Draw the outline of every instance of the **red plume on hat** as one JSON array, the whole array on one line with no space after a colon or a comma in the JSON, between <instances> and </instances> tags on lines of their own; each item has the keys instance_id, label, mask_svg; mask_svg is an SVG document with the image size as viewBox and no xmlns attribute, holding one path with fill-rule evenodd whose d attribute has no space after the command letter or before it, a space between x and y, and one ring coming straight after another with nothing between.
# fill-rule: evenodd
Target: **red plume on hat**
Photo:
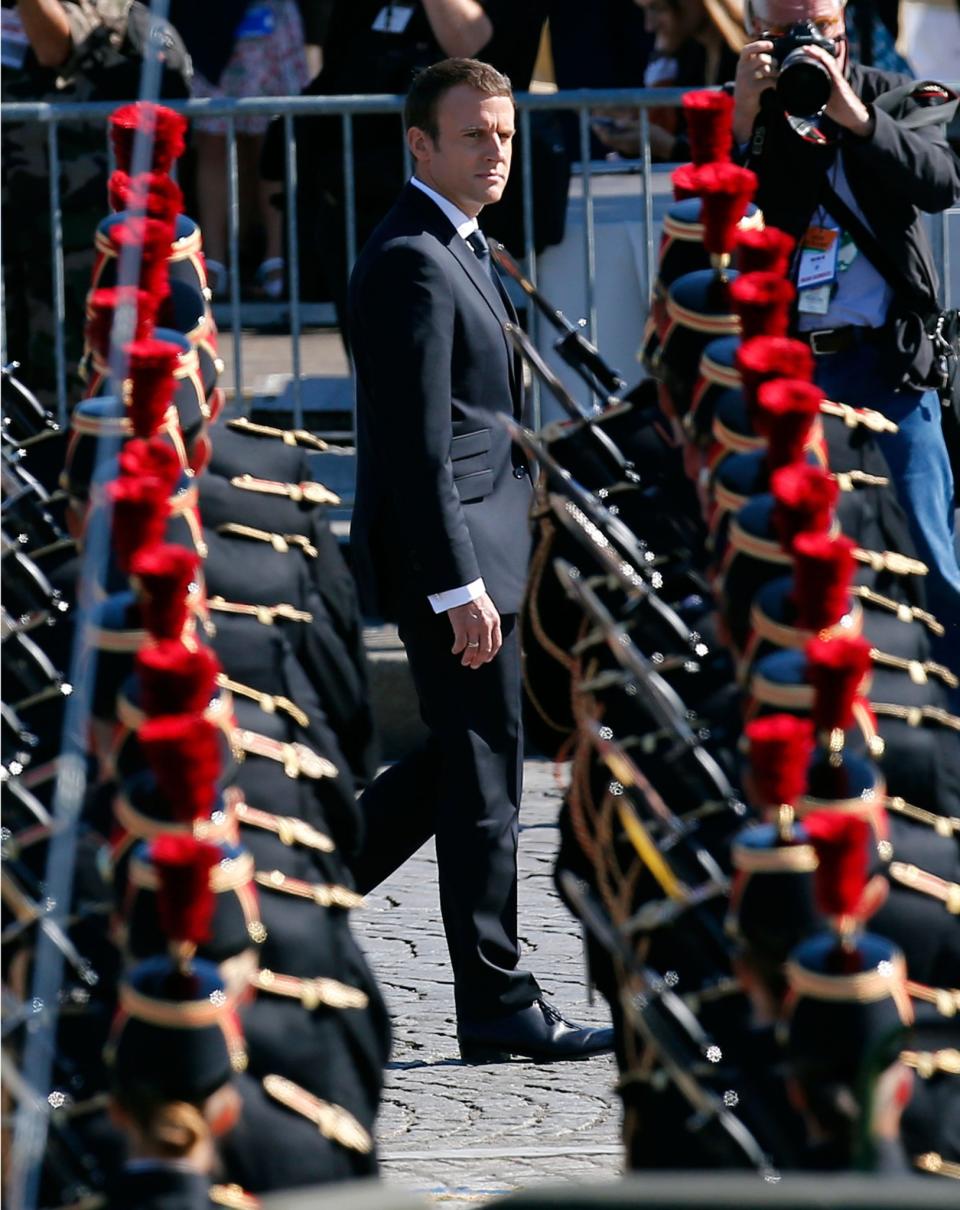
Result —
<instances>
[{"instance_id":1,"label":"red plume on hat","mask_svg":"<svg viewBox=\"0 0 960 1210\"><path fill-rule=\"evenodd\" d=\"M128 441L122 448L118 458L119 468L121 476L134 478L143 475L152 475L161 479L165 485L166 493L168 497L174 493L182 472L180 460L173 446L161 437L153 436L148 439L134 438Z\"/></svg>"},{"instance_id":2,"label":"red plume on hat","mask_svg":"<svg viewBox=\"0 0 960 1210\"><path fill-rule=\"evenodd\" d=\"M185 149L186 118L167 107L144 101L117 108L110 117L110 132L115 158L119 168L129 173L132 166L135 137L142 130L147 138L152 135L151 169L166 174Z\"/></svg>"},{"instance_id":3,"label":"red plume on hat","mask_svg":"<svg viewBox=\"0 0 960 1210\"><path fill-rule=\"evenodd\" d=\"M176 182L168 175L155 172L143 173L131 178L125 171L117 170L111 175L108 186L111 208L117 211L132 211L163 222L174 223L177 217L183 210L183 194Z\"/></svg>"},{"instance_id":4,"label":"red plume on hat","mask_svg":"<svg viewBox=\"0 0 960 1210\"><path fill-rule=\"evenodd\" d=\"M868 641L861 637L841 636L827 640L816 638L808 643L805 650L807 663L806 678L814 690L813 723L818 732L848 731L854 723L853 709L871 665L871 649Z\"/></svg>"},{"instance_id":5,"label":"red plume on hat","mask_svg":"<svg viewBox=\"0 0 960 1210\"><path fill-rule=\"evenodd\" d=\"M851 813L826 809L812 812L804 816L804 827L816 851L818 864L815 874L815 899L819 911L837 923L841 931L845 931L858 921L862 913L868 873L868 854L871 831L868 820Z\"/></svg>"},{"instance_id":6,"label":"red plume on hat","mask_svg":"<svg viewBox=\"0 0 960 1210\"><path fill-rule=\"evenodd\" d=\"M741 388L752 423L756 426L757 393L761 384L771 379L783 377L807 381L813 380L814 359L810 348L802 342L784 337L760 336L742 342L735 352L735 364L741 379Z\"/></svg>"},{"instance_id":7,"label":"red plume on hat","mask_svg":"<svg viewBox=\"0 0 960 1210\"><path fill-rule=\"evenodd\" d=\"M197 579L199 558L194 550L169 543L158 542L138 550L130 565L130 573L134 578L142 618L145 628L157 639L178 639L183 633L189 610L188 592L190 584Z\"/></svg>"},{"instance_id":8,"label":"red plume on hat","mask_svg":"<svg viewBox=\"0 0 960 1210\"><path fill-rule=\"evenodd\" d=\"M778 378L763 383L757 390L754 426L758 434L767 439L766 461L771 472L792 462L801 460L823 398L822 391L812 383L788 378Z\"/></svg>"},{"instance_id":9,"label":"red plume on hat","mask_svg":"<svg viewBox=\"0 0 960 1210\"><path fill-rule=\"evenodd\" d=\"M796 626L801 629L817 632L837 624L849 608L849 592L854 570L854 544L849 538L838 535L803 533L795 538L793 544L794 566L794 589L793 598L796 609Z\"/></svg>"},{"instance_id":10,"label":"red plume on hat","mask_svg":"<svg viewBox=\"0 0 960 1210\"><path fill-rule=\"evenodd\" d=\"M209 817L217 799L217 780L221 771L221 742L219 729L200 713L165 715L149 719L138 729L137 738L145 759L167 804L172 821L184 824Z\"/></svg>"},{"instance_id":11,"label":"red plume on hat","mask_svg":"<svg viewBox=\"0 0 960 1210\"><path fill-rule=\"evenodd\" d=\"M675 200L679 202L698 196L696 180L696 165L691 163L680 166L671 173L671 181Z\"/></svg>"},{"instance_id":12,"label":"red plume on hat","mask_svg":"<svg viewBox=\"0 0 960 1210\"><path fill-rule=\"evenodd\" d=\"M215 894L211 884L211 872L221 859L217 846L195 839L192 835L168 834L156 838L150 843L149 858L158 876L156 904L160 927L170 943L174 958L181 964L191 958L198 947L210 940L215 904Z\"/></svg>"},{"instance_id":13,"label":"red plume on hat","mask_svg":"<svg viewBox=\"0 0 960 1210\"><path fill-rule=\"evenodd\" d=\"M172 402L175 389L174 371L178 366L182 349L172 342L151 338L132 342L127 346L129 390L125 387L124 396L136 436L147 437L154 435L160 427Z\"/></svg>"},{"instance_id":14,"label":"red plume on hat","mask_svg":"<svg viewBox=\"0 0 960 1210\"><path fill-rule=\"evenodd\" d=\"M698 90L684 94L681 103L686 123L692 161L696 166L718 161L729 161L733 138L732 133L734 98L723 91Z\"/></svg>"},{"instance_id":15,"label":"red plume on hat","mask_svg":"<svg viewBox=\"0 0 960 1210\"><path fill-rule=\"evenodd\" d=\"M736 242L738 265L740 272L744 274L755 272L769 272L782 277L786 276L795 244L793 237L778 228L768 226L761 228L754 228L738 231Z\"/></svg>"},{"instance_id":16,"label":"red plume on hat","mask_svg":"<svg viewBox=\"0 0 960 1210\"><path fill-rule=\"evenodd\" d=\"M743 340L758 336L785 336L788 330L790 310L796 293L792 284L780 275L768 272L752 272L738 276L730 285L730 294L734 310L740 319Z\"/></svg>"},{"instance_id":17,"label":"red plume on hat","mask_svg":"<svg viewBox=\"0 0 960 1210\"><path fill-rule=\"evenodd\" d=\"M164 639L140 649L135 658L142 708L148 717L168 714L203 713L208 707L214 695L217 677L223 668L215 655L208 647L188 647L180 639Z\"/></svg>"},{"instance_id":18,"label":"red plume on hat","mask_svg":"<svg viewBox=\"0 0 960 1210\"><path fill-rule=\"evenodd\" d=\"M130 573L132 560L138 551L161 541L169 514L168 494L163 480L155 476L142 476L138 478L120 478L107 485L106 495L112 505L112 545L117 564L124 573Z\"/></svg>"},{"instance_id":19,"label":"red plume on hat","mask_svg":"<svg viewBox=\"0 0 960 1210\"><path fill-rule=\"evenodd\" d=\"M814 730L810 720L787 714L770 714L753 720L745 726L753 784L760 808L776 808L782 805L792 806L806 790L808 764L814 748Z\"/></svg>"},{"instance_id":20,"label":"red plume on hat","mask_svg":"<svg viewBox=\"0 0 960 1210\"><path fill-rule=\"evenodd\" d=\"M729 163L706 163L696 168L694 174L695 191L702 199L700 218L704 228L704 247L717 261L717 267L728 262L733 248L737 227L756 191L757 179L753 172Z\"/></svg>"},{"instance_id":21,"label":"red plume on hat","mask_svg":"<svg viewBox=\"0 0 960 1210\"><path fill-rule=\"evenodd\" d=\"M822 468L805 462L795 461L774 471L770 478L770 488L774 498L773 525L783 548L789 551L797 535L804 532L825 533L832 524L834 507L839 493L838 483Z\"/></svg>"},{"instance_id":22,"label":"red plume on hat","mask_svg":"<svg viewBox=\"0 0 960 1210\"><path fill-rule=\"evenodd\" d=\"M139 284L155 302L157 309L165 301L170 291L167 261L175 235L174 222L137 215L131 215L112 225L109 231L109 239L119 260L122 256L125 248L133 246L139 249Z\"/></svg>"},{"instance_id":23,"label":"red plume on hat","mask_svg":"<svg viewBox=\"0 0 960 1210\"><path fill-rule=\"evenodd\" d=\"M139 340L150 336L154 328L156 313L156 305L147 292L130 286L118 287L100 287L87 295L86 305L85 343L102 362L108 362L115 311L117 307L135 304L134 337Z\"/></svg>"}]
</instances>

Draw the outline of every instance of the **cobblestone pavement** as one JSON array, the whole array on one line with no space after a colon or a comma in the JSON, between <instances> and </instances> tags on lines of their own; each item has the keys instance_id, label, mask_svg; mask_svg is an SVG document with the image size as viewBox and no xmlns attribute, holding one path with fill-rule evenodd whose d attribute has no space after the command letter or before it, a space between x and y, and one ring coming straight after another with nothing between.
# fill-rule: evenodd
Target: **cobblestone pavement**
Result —
<instances>
[{"instance_id":1,"label":"cobblestone pavement","mask_svg":"<svg viewBox=\"0 0 960 1210\"><path fill-rule=\"evenodd\" d=\"M355 930L379 978L394 1019L394 1047L379 1124L379 1141L384 1181L423 1193L446 1210L465 1210L495 1195L545 1182L613 1180L620 1171L619 1104L612 1091L616 1067L610 1055L579 1062L541 1065L521 1061L475 1068L461 1064L457 1047L451 978L439 910L434 851L431 842L368 899L366 908L354 916ZM547 996L572 1019L585 1024L608 1024L604 1002L586 1003L580 933L553 889L552 866L558 839L556 820L562 792L551 763L528 761L520 834L520 933L525 962L534 971Z\"/></svg>"}]
</instances>

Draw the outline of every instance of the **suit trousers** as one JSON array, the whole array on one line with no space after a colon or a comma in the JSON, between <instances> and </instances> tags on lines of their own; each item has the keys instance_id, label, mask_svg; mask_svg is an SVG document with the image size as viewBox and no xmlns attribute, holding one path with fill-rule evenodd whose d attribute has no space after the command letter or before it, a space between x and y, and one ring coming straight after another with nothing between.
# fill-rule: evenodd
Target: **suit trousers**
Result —
<instances>
[{"instance_id":1,"label":"suit trousers","mask_svg":"<svg viewBox=\"0 0 960 1210\"><path fill-rule=\"evenodd\" d=\"M441 911L450 956L458 1018L476 1021L510 1013L533 1003L541 993L533 976L518 969L517 910L517 851L523 760L519 637L516 614L502 617L503 646L495 658L478 669L465 668L452 652L453 632L446 615L434 615L424 601L422 610L410 612L398 622L429 737L422 745L379 775L360 799L367 834L353 868L359 891L368 892L401 866L430 836L435 834Z\"/></svg>"}]
</instances>

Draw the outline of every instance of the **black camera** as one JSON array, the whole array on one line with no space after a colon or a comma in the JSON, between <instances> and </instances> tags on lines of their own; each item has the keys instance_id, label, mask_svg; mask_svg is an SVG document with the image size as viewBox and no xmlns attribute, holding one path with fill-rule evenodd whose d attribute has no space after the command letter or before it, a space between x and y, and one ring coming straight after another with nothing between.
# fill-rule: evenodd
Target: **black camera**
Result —
<instances>
[{"instance_id":1,"label":"black camera","mask_svg":"<svg viewBox=\"0 0 960 1210\"><path fill-rule=\"evenodd\" d=\"M800 117L808 117L819 113L828 102L832 88L831 78L825 66L806 53L806 48L812 46L819 47L836 58L839 53L839 46L836 40L823 36L811 21L795 23L782 35L762 34L761 38L773 42L772 58L779 64L779 74L776 85L776 90L786 113Z\"/></svg>"}]
</instances>

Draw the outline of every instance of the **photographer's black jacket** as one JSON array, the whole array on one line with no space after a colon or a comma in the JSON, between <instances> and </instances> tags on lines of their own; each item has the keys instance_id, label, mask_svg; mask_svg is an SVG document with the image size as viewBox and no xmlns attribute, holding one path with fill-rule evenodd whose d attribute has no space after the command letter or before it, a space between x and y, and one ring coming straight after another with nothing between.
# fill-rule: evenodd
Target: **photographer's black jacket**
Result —
<instances>
[{"instance_id":1,"label":"photographer's black jacket","mask_svg":"<svg viewBox=\"0 0 960 1210\"><path fill-rule=\"evenodd\" d=\"M896 120L912 111L919 103L907 97L892 115L871 104L878 96L910 81L905 75L853 64L848 70L848 81L875 118L875 129L869 137L858 137L824 119L823 130L834 140L827 147L808 143L789 128L773 88L764 93L750 142L740 159L759 175L757 200L767 223L801 237L821 200L838 152L842 147L844 169L849 185L875 237L907 280L935 306L939 284L919 212L939 213L960 199L960 161L948 145L942 125L931 124L918 130L904 130Z\"/></svg>"}]
</instances>

